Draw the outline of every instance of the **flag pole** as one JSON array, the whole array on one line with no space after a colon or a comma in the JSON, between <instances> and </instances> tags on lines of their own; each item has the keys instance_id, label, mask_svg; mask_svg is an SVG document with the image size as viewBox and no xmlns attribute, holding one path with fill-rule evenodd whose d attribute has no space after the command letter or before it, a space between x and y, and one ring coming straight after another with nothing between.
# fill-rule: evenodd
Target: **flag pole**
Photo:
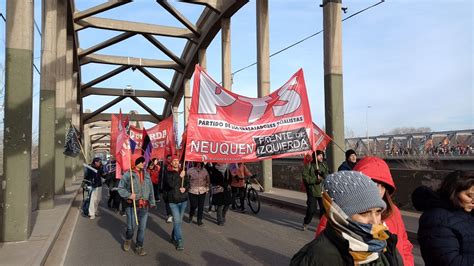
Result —
<instances>
[{"instance_id":1,"label":"flag pole","mask_svg":"<svg viewBox=\"0 0 474 266\"><path fill-rule=\"evenodd\" d=\"M132 167L132 161L130 158L130 168L129 168L131 184L131 188L132 194L136 194L134 192L133 178ZM133 207L135 219L136 225L138 225L138 220L137 216L136 203L135 199L132 199L133 203Z\"/></svg>"},{"instance_id":2,"label":"flag pole","mask_svg":"<svg viewBox=\"0 0 474 266\"><path fill-rule=\"evenodd\" d=\"M87 157L86 156L82 145L80 141L79 140L78 135L77 137L77 132L74 126L70 120L69 123L70 121L70 126L74 128L74 131L76 139L79 144L81 151L82 154L87 164L89 162Z\"/></svg>"}]
</instances>

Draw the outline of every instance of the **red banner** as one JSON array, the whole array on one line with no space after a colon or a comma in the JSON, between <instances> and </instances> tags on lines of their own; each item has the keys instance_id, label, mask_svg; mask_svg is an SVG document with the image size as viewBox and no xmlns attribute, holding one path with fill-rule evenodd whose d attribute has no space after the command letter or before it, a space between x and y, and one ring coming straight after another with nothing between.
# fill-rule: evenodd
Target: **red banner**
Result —
<instances>
[{"instance_id":1,"label":"red banner","mask_svg":"<svg viewBox=\"0 0 474 266\"><path fill-rule=\"evenodd\" d=\"M167 155L176 153L176 146L173 127L173 117L171 116L166 119L162 121L158 124L151 128L146 130L153 148L151 155L152 158L164 159ZM136 142L135 154L142 154L143 134L143 130L130 126L130 138Z\"/></svg>"},{"instance_id":2,"label":"red banner","mask_svg":"<svg viewBox=\"0 0 474 266\"><path fill-rule=\"evenodd\" d=\"M228 91L217 83L198 66L195 68L192 100L187 128L186 160L194 161L229 162L247 162L260 160L268 158L279 158L304 153L311 149L313 137L313 130L311 114L302 70L297 71L282 87L270 94L261 98L249 98Z\"/></svg>"},{"instance_id":3,"label":"red banner","mask_svg":"<svg viewBox=\"0 0 474 266\"><path fill-rule=\"evenodd\" d=\"M323 151L325 150L327 146L332 140L329 136L314 123L313 124L314 131L314 136L313 141L314 141L312 146L314 151L319 150Z\"/></svg>"}]
</instances>

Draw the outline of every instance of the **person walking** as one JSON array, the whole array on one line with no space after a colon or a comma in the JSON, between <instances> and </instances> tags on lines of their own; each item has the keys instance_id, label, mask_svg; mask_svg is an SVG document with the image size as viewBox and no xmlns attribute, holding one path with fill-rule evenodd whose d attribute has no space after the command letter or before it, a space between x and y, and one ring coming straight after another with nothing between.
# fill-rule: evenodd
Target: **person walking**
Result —
<instances>
[{"instance_id":1,"label":"person walking","mask_svg":"<svg viewBox=\"0 0 474 266\"><path fill-rule=\"evenodd\" d=\"M148 211L150 207L153 208L156 206L154 196L152 183L148 172L144 170L145 157L140 156L135 161L135 165L131 175L129 170L122 177L118 186L118 192L122 198L127 200L126 214L127 218L127 226L123 248L126 252L130 250L134 233L136 227L138 227L135 248L136 255L143 256L147 254L144 250L143 247L145 232L148 216ZM136 217L133 202L135 200L136 213ZM138 225L135 223L138 219Z\"/></svg>"},{"instance_id":2,"label":"person walking","mask_svg":"<svg viewBox=\"0 0 474 266\"><path fill-rule=\"evenodd\" d=\"M324 159L324 153L318 149L315 153L312 153L312 159L305 165L303 173L303 184L304 184L307 196L307 205L306 214L304 218L302 229L304 232L307 228L307 227L311 222L313 217L316 212L318 204L319 214L319 219L324 215L324 209L322 203L321 187L321 183L328 174L329 172L328 167Z\"/></svg>"},{"instance_id":3,"label":"person walking","mask_svg":"<svg viewBox=\"0 0 474 266\"><path fill-rule=\"evenodd\" d=\"M225 225L226 219L226 214L229 208L232 199L230 185L230 175L227 169L227 164L217 163L207 165L207 169L209 173L210 177L212 194L212 204L216 206L216 214L217 224L221 226Z\"/></svg>"},{"instance_id":4,"label":"person walking","mask_svg":"<svg viewBox=\"0 0 474 266\"><path fill-rule=\"evenodd\" d=\"M166 191L164 187L165 185L165 178L169 169L171 169L171 160L172 156L168 155L165 162L163 162L163 166L161 168L160 177L161 175L160 185L162 192L161 194L165 204L166 218L166 223L172 223L173 219L171 211L169 204L167 191Z\"/></svg>"},{"instance_id":5,"label":"person walking","mask_svg":"<svg viewBox=\"0 0 474 266\"><path fill-rule=\"evenodd\" d=\"M232 199L232 209L235 210L236 208L236 201L238 196L240 203L240 210L243 214L245 211L245 206L244 202L245 198L245 178L251 177L252 173L248 169L244 163L238 163L236 164L231 164L229 168L230 168L231 181Z\"/></svg>"},{"instance_id":6,"label":"person walking","mask_svg":"<svg viewBox=\"0 0 474 266\"><path fill-rule=\"evenodd\" d=\"M402 260L395 246L397 240L382 223L381 215L387 204L381 199L377 185L368 177L360 172L348 171L341 171L327 176L322 185L323 191L322 195L324 204L329 222L326 230L296 253L291 260L290 265L330 265L334 266L351 265L403 265Z\"/></svg>"},{"instance_id":7,"label":"person walking","mask_svg":"<svg viewBox=\"0 0 474 266\"><path fill-rule=\"evenodd\" d=\"M154 195L155 199L156 202L160 202L159 195L159 181L160 167L158 163L158 159L156 158L154 158L150 160L148 164L147 170L149 173L153 186Z\"/></svg>"},{"instance_id":8,"label":"person walking","mask_svg":"<svg viewBox=\"0 0 474 266\"><path fill-rule=\"evenodd\" d=\"M351 149L350 149L345 152L345 161L338 167L338 171L349 171L353 169L356 164L357 160L357 155L355 151Z\"/></svg>"},{"instance_id":9,"label":"person walking","mask_svg":"<svg viewBox=\"0 0 474 266\"><path fill-rule=\"evenodd\" d=\"M474 175L463 171L454 171L443 180L439 189L435 191L425 186L418 187L412 194L412 200L415 208L423 213L419 219L418 238L422 257L426 265L438 266L445 265L474 266Z\"/></svg>"},{"instance_id":10,"label":"person walking","mask_svg":"<svg viewBox=\"0 0 474 266\"><path fill-rule=\"evenodd\" d=\"M102 197L102 178L105 178L106 175L103 170L101 158L95 157L91 163L89 168L87 168L86 175L85 179L89 181L91 185L92 189L89 207L89 216L91 220L95 219L99 214L98 207Z\"/></svg>"},{"instance_id":11,"label":"person walking","mask_svg":"<svg viewBox=\"0 0 474 266\"><path fill-rule=\"evenodd\" d=\"M171 211L173 219L173 229L171 234L171 238L177 250L184 250L184 245L182 233L182 221L186 207L187 207L189 182L184 170L180 171L179 166L179 160L178 156L174 155L171 158L170 168L168 168L165 181L165 191L167 192L169 204Z\"/></svg>"},{"instance_id":12,"label":"person walking","mask_svg":"<svg viewBox=\"0 0 474 266\"><path fill-rule=\"evenodd\" d=\"M193 167L189 168L187 172L189 179L190 186L189 191L189 199L190 203L189 216L189 223L191 223L195 214L196 207L197 209L197 224L202 225L205 198L210 186L210 179L209 174L205 168L203 168L203 163L199 162L195 162Z\"/></svg>"}]
</instances>

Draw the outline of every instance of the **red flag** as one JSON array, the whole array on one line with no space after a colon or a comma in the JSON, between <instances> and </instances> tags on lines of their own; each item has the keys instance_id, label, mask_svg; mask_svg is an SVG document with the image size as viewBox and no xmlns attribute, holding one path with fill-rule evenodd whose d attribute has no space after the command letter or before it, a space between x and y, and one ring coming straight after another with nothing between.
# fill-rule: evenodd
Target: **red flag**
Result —
<instances>
[{"instance_id":1,"label":"red flag","mask_svg":"<svg viewBox=\"0 0 474 266\"><path fill-rule=\"evenodd\" d=\"M329 143L333 140L322 130L313 122L313 131L314 135L313 142L312 148L313 146L313 151L319 150L324 151Z\"/></svg>"},{"instance_id":2,"label":"red flag","mask_svg":"<svg viewBox=\"0 0 474 266\"><path fill-rule=\"evenodd\" d=\"M119 178L121 177L121 171L126 171L130 169L131 165L130 166L131 154L129 141L129 137L125 130L125 128L122 128L117 138L117 142L116 147L117 150L115 155L116 159L117 170L116 171L116 177Z\"/></svg>"},{"instance_id":3,"label":"red flag","mask_svg":"<svg viewBox=\"0 0 474 266\"><path fill-rule=\"evenodd\" d=\"M261 98L251 98L236 94L222 87L198 66L196 66L191 107L189 114L186 151L186 159L191 161L236 162L250 162L270 158L280 158L305 153L311 150L311 145L313 141L313 131L311 114L302 69L295 73L282 87L270 94Z\"/></svg>"}]
</instances>

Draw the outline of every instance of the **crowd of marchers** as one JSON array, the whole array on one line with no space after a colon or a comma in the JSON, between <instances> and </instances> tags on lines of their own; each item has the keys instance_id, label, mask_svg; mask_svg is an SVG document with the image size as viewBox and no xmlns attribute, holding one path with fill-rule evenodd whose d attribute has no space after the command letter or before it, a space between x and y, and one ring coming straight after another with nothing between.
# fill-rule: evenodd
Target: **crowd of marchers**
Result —
<instances>
[{"instance_id":1,"label":"crowd of marchers","mask_svg":"<svg viewBox=\"0 0 474 266\"><path fill-rule=\"evenodd\" d=\"M302 183L307 195L307 208L301 229L307 231L314 215L320 215L314 240L302 247L291 259L290 265L414 265L413 246L408 237L401 213L392 199L397 187L386 162L376 156L369 156L359 159L354 150L345 151L346 158L335 173L330 173L323 150L305 156L302 172ZM146 162L144 157L135 158L133 169L124 173L120 179L115 179L113 164L104 169L99 158L94 158L84 177L91 186L90 201L87 212L91 220L99 215L97 206L101 198L101 186L104 179L109 188L109 207L126 216L127 224L123 250L128 251L133 248L138 255L146 255L143 245L149 208L156 208L156 203L163 199L166 210L166 222L172 223L171 240L177 250L184 250L182 226L184 213L189 203L189 223L196 217L198 226L203 225L203 216L207 194L209 199L209 211L216 210L215 222L224 227L229 208L236 209L236 200L241 202L239 211L244 212L244 180L252 174L243 163L206 163L198 162L181 164L177 156L169 156L164 163L154 159ZM439 188L419 187L412 194L413 204L422 214L419 220L418 240L425 265L474 265L474 175L461 171L455 171L445 177ZM136 241L132 242L136 231Z\"/></svg>"}]
</instances>

